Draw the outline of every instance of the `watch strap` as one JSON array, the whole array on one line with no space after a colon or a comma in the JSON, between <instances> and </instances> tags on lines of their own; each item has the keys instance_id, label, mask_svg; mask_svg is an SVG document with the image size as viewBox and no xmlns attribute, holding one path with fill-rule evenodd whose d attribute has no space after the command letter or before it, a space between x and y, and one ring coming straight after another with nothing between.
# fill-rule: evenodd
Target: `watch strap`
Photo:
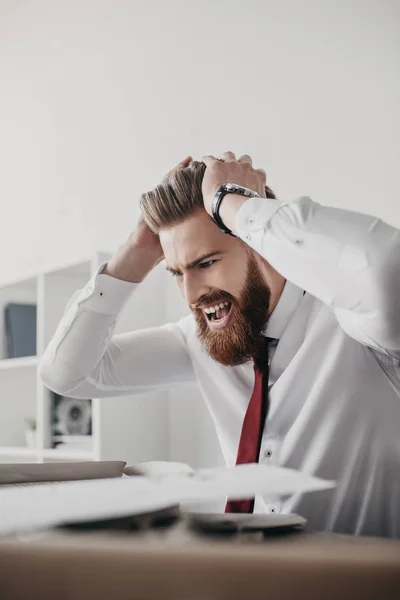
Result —
<instances>
[{"instance_id":1,"label":"watch strap","mask_svg":"<svg viewBox=\"0 0 400 600\"><path fill-rule=\"evenodd\" d=\"M247 197L260 197L257 193L252 190L248 188L243 187L236 184L227 183L220 186L217 191L212 202L212 219L219 228L221 230L225 233L234 237L236 237L230 229L226 227L221 218L219 212L221 203L225 195L233 193L241 195Z\"/></svg>"}]
</instances>

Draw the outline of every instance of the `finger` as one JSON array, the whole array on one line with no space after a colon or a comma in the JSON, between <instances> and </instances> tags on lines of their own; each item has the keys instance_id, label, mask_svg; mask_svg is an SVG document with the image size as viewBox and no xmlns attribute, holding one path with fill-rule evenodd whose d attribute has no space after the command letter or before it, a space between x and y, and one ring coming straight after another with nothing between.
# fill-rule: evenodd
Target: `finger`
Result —
<instances>
[{"instance_id":1,"label":"finger","mask_svg":"<svg viewBox=\"0 0 400 600\"><path fill-rule=\"evenodd\" d=\"M234 153L230 151L226 151L228 152L225 152L221 155L218 158L223 161L236 161L236 157Z\"/></svg>"},{"instance_id":2,"label":"finger","mask_svg":"<svg viewBox=\"0 0 400 600\"><path fill-rule=\"evenodd\" d=\"M250 163L251 166L252 164L252 159L249 155L245 154L241 156L240 156L238 160L238 162L245 162Z\"/></svg>"},{"instance_id":3,"label":"finger","mask_svg":"<svg viewBox=\"0 0 400 600\"><path fill-rule=\"evenodd\" d=\"M209 167L216 162L217 162L218 159L212 155L207 155L202 157L202 162L207 166L205 167Z\"/></svg>"},{"instance_id":4,"label":"finger","mask_svg":"<svg viewBox=\"0 0 400 600\"><path fill-rule=\"evenodd\" d=\"M267 174L265 170L263 169L257 169L257 173L258 172L264 176L265 180L266 180L267 176Z\"/></svg>"}]
</instances>

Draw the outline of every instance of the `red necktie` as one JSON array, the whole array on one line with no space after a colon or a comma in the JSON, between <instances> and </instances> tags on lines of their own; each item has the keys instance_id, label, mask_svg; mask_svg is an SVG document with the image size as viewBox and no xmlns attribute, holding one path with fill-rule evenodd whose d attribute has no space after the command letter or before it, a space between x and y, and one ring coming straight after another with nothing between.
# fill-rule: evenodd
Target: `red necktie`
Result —
<instances>
[{"instance_id":1,"label":"red necktie","mask_svg":"<svg viewBox=\"0 0 400 600\"><path fill-rule=\"evenodd\" d=\"M254 363L255 381L253 392L244 418L237 454L236 465L250 463L257 463L258 461L263 431L268 409L268 378L269 374L268 363L268 344L269 338L266 338L265 351L263 360L258 364ZM225 513L252 513L254 506L254 498L250 499L227 501Z\"/></svg>"}]
</instances>

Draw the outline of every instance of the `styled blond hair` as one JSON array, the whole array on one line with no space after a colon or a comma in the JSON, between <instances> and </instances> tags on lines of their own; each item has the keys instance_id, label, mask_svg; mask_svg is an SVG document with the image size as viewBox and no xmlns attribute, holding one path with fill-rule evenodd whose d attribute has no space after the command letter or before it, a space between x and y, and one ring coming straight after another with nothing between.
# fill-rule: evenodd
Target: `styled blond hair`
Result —
<instances>
[{"instance_id":1,"label":"styled blond hair","mask_svg":"<svg viewBox=\"0 0 400 600\"><path fill-rule=\"evenodd\" d=\"M168 174L161 183L153 190L143 194L140 198L140 205L143 218L154 233L158 233L163 228L182 222L199 210L204 209L202 193L202 181L206 167L203 162L193 161L186 167L177 169ZM265 186L267 198L275 198L274 194L270 188Z\"/></svg>"}]
</instances>

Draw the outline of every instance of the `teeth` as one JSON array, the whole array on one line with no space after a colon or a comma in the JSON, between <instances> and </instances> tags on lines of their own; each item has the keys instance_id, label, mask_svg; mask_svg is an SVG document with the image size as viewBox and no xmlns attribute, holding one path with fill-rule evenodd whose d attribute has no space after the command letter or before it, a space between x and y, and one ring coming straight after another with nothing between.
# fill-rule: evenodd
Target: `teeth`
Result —
<instances>
[{"instance_id":1,"label":"teeth","mask_svg":"<svg viewBox=\"0 0 400 600\"><path fill-rule=\"evenodd\" d=\"M224 307L229 305L229 303L227 300L226 302L218 304L212 307L205 308L203 309L206 314L214 313L218 311L219 309L223 309Z\"/></svg>"}]
</instances>

